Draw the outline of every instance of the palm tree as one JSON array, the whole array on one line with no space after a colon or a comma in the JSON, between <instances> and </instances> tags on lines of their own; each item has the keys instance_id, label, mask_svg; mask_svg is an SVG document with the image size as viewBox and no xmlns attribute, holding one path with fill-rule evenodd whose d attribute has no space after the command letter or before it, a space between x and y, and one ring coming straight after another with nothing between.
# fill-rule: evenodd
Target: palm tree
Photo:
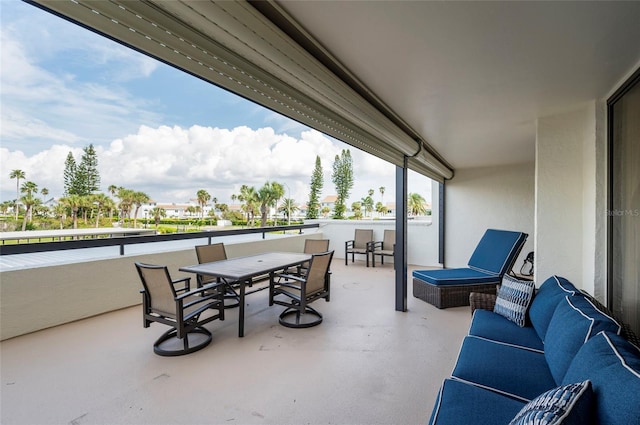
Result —
<instances>
[{"instance_id":1,"label":"palm tree","mask_svg":"<svg viewBox=\"0 0 640 425\"><path fill-rule=\"evenodd\" d=\"M211 199L211 196L206 190L202 189L197 191L197 201L201 208L201 217L203 221L204 219L204 209L205 207Z\"/></svg>"},{"instance_id":2,"label":"palm tree","mask_svg":"<svg viewBox=\"0 0 640 425\"><path fill-rule=\"evenodd\" d=\"M132 201L135 205L134 220L134 226L132 227L136 228L137 226L137 217L139 209L142 205L149 202L150 198L147 194L143 192L138 191L133 193Z\"/></svg>"},{"instance_id":3,"label":"palm tree","mask_svg":"<svg viewBox=\"0 0 640 425\"><path fill-rule=\"evenodd\" d=\"M380 202L384 204L384 195L386 188L384 186L380 186L382 187L379 187L379 191L381 195L381 200Z\"/></svg>"},{"instance_id":4,"label":"palm tree","mask_svg":"<svg viewBox=\"0 0 640 425\"><path fill-rule=\"evenodd\" d=\"M22 203L27 207L24 201L26 198L31 205L27 209L26 207L25 215L23 222L23 230L25 229L26 221L27 219L31 220L30 213L31 215L31 208L34 204L33 201L34 197L33 194L38 192L37 184L31 181L27 181L21 186L20 191L26 195L19 199L24 202Z\"/></svg>"},{"instance_id":5,"label":"palm tree","mask_svg":"<svg viewBox=\"0 0 640 425\"><path fill-rule=\"evenodd\" d=\"M26 231L26 226L28 219L30 222L31 218L32 207L39 205L42 201L38 198L34 197L32 192L28 191L26 195L21 198L22 203L25 205L26 210L24 216L23 215L22 231Z\"/></svg>"},{"instance_id":6,"label":"palm tree","mask_svg":"<svg viewBox=\"0 0 640 425\"><path fill-rule=\"evenodd\" d=\"M77 230L78 212L83 204L83 200L81 196L73 194L59 200L59 202L67 207L71 212L72 219L73 223L73 228Z\"/></svg>"},{"instance_id":7,"label":"palm tree","mask_svg":"<svg viewBox=\"0 0 640 425\"><path fill-rule=\"evenodd\" d=\"M278 207L277 205L279 200L284 196L285 192L284 186L280 183L276 182L272 182L271 185L272 193L275 198L274 201L273 205L275 208L276 212L278 211ZM274 221L274 227L277 223L277 220Z\"/></svg>"},{"instance_id":8,"label":"palm tree","mask_svg":"<svg viewBox=\"0 0 640 425\"><path fill-rule=\"evenodd\" d=\"M19 196L20 190L19 192L20 184L20 179L24 179L25 177L25 172L19 169L15 169L10 172L10 179L16 179L16 197L15 216L15 220L19 219L18 218L18 212L19 208L18 203L20 195Z\"/></svg>"},{"instance_id":9,"label":"palm tree","mask_svg":"<svg viewBox=\"0 0 640 425\"><path fill-rule=\"evenodd\" d=\"M414 216L426 214L426 208L425 204L426 202L424 198L420 194L416 193L409 193L407 199L407 205L409 214Z\"/></svg>"},{"instance_id":10,"label":"palm tree","mask_svg":"<svg viewBox=\"0 0 640 425\"><path fill-rule=\"evenodd\" d=\"M120 200L119 204L120 212L121 210L120 217L121 220L124 224L125 217L129 216L133 204L134 190L126 189L120 186L117 190L117 196Z\"/></svg>"},{"instance_id":11,"label":"palm tree","mask_svg":"<svg viewBox=\"0 0 640 425\"><path fill-rule=\"evenodd\" d=\"M283 212L287 217L288 224L290 224L290 222L291 214L299 210L299 209L296 204L294 199L290 198L285 198L282 205L280 206L278 210L279 212Z\"/></svg>"},{"instance_id":12,"label":"palm tree","mask_svg":"<svg viewBox=\"0 0 640 425\"><path fill-rule=\"evenodd\" d=\"M166 217L166 211L164 208L155 206L150 212L151 215L154 219L155 224L156 228L157 228L161 219L161 218Z\"/></svg>"},{"instance_id":13,"label":"palm tree","mask_svg":"<svg viewBox=\"0 0 640 425\"><path fill-rule=\"evenodd\" d=\"M254 187L251 187L246 185L242 185L240 189L240 195L237 196L237 199L243 203L242 207L243 211L247 214L247 223L250 228L253 224L253 219L255 215L256 210L257 198L257 194Z\"/></svg>"},{"instance_id":14,"label":"palm tree","mask_svg":"<svg viewBox=\"0 0 640 425\"><path fill-rule=\"evenodd\" d=\"M64 219L66 215L66 209L65 204L61 203L61 199L58 204L54 206L53 211L54 214L56 218L59 218L60 222L60 228L62 231L64 224Z\"/></svg>"},{"instance_id":15,"label":"palm tree","mask_svg":"<svg viewBox=\"0 0 640 425\"><path fill-rule=\"evenodd\" d=\"M91 195L91 200L93 205L95 205L97 210L96 217L95 227L98 228L99 226L99 220L100 214L105 205L110 201L113 203L114 202L103 193L99 193L97 194Z\"/></svg>"},{"instance_id":16,"label":"palm tree","mask_svg":"<svg viewBox=\"0 0 640 425\"><path fill-rule=\"evenodd\" d=\"M43 202L46 202L46 197L49 193L49 190L46 188L42 188L40 192L43 196Z\"/></svg>"},{"instance_id":17,"label":"palm tree","mask_svg":"<svg viewBox=\"0 0 640 425\"><path fill-rule=\"evenodd\" d=\"M284 192L284 190L281 184L274 182L269 182L267 181L259 190L256 195L256 199L260 205L261 221L261 227L266 227L268 209L274 205Z\"/></svg>"}]
</instances>

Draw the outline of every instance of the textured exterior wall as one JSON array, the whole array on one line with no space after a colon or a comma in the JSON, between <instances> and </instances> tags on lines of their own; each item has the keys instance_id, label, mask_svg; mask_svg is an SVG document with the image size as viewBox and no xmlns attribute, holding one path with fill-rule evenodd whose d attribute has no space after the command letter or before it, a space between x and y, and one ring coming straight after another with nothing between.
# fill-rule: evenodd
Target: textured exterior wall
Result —
<instances>
[{"instance_id":1,"label":"textured exterior wall","mask_svg":"<svg viewBox=\"0 0 640 425\"><path fill-rule=\"evenodd\" d=\"M604 101L593 101L582 105L575 110L538 119L536 147L536 250L541 252L536 258L536 268L546 275L557 274L568 278L578 287L594 295L602 301L606 301L607 176L606 119L606 106Z\"/></svg>"},{"instance_id":2,"label":"textured exterior wall","mask_svg":"<svg viewBox=\"0 0 640 425\"><path fill-rule=\"evenodd\" d=\"M513 267L518 272L527 253L533 250L534 220L534 163L526 163L503 166L462 169L457 169L454 179L446 182L446 224L445 266L449 268L466 266L471 254L487 228L507 230L522 231L530 235Z\"/></svg>"}]
</instances>

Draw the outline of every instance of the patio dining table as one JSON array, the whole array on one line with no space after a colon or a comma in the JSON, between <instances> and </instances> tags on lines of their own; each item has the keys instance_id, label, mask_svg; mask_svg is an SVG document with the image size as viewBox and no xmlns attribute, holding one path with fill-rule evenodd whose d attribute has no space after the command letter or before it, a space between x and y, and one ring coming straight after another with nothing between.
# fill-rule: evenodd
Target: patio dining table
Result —
<instances>
[{"instance_id":1,"label":"patio dining table","mask_svg":"<svg viewBox=\"0 0 640 425\"><path fill-rule=\"evenodd\" d=\"M244 337L244 331L245 296L252 293L263 290L268 288L263 287L248 291L246 289L247 284L251 282L254 277L272 273L302 264L310 260L312 255L308 254L285 252L269 252L248 256L238 257L229 259L183 267L178 270L185 272L217 277L239 284L239 322L238 337Z\"/></svg>"}]
</instances>

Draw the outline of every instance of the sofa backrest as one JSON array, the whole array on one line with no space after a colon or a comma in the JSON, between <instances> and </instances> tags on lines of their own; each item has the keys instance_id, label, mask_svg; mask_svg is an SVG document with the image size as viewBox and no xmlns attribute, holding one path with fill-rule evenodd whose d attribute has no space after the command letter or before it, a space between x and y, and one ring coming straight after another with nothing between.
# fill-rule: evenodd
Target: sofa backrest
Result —
<instances>
[{"instance_id":1,"label":"sofa backrest","mask_svg":"<svg viewBox=\"0 0 640 425\"><path fill-rule=\"evenodd\" d=\"M468 263L470 268L483 272L502 276L509 270L522 248L528 236L526 233L492 229L488 229L485 233L476 247Z\"/></svg>"},{"instance_id":2,"label":"sofa backrest","mask_svg":"<svg viewBox=\"0 0 640 425\"><path fill-rule=\"evenodd\" d=\"M562 385L590 380L593 385L596 423L614 425L640 424L640 350L620 336L606 332L601 332L592 338L580 348L570 365L562 381Z\"/></svg>"},{"instance_id":3,"label":"sofa backrest","mask_svg":"<svg viewBox=\"0 0 640 425\"><path fill-rule=\"evenodd\" d=\"M532 324L541 340L544 341L549 324L558 304L566 295L574 295L579 293L578 289L570 282L566 279L555 275L548 278L538 289L531 303L529 311L529 317Z\"/></svg>"},{"instance_id":4,"label":"sofa backrest","mask_svg":"<svg viewBox=\"0 0 640 425\"><path fill-rule=\"evenodd\" d=\"M577 295L575 296L566 296L558 304L547 329L544 345L544 353L547 363L556 383L560 385L573 359L582 346L591 338L603 330L619 335L621 327L614 319L600 311L584 296Z\"/></svg>"}]
</instances>

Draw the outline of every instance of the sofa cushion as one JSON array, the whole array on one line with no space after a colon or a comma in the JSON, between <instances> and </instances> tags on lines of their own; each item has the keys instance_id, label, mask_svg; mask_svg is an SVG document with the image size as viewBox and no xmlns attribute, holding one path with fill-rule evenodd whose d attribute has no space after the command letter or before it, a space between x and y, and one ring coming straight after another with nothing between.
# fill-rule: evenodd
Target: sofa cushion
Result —
<instances>
[{"instance_id":1,"label":"sofa cushion","mask_svg":"<svg viewBox=\"0 0 640 425\"><path fill-rule=\"evenodd\" d=\"M553 377L558 384L562 382L565 374L575 355L584 343L601 331L608 331L618 334L621 329L620 325L610 317L598 310L587 298L580 296L567 296L558 305L551 320L546 334L545 345L545 356Z\"/></svg>"},{"instance_id":2,"label":"sofa cushion","mask_svg":"<svg viewBox=\"0 0 640 425\"><path fill-rule=\"evenodd\" d=\"M455 268L452 269L418 270L412 272L413 277L417 278L433 285L458 285L481 284L499 284L501 279L499 275L489 274L468 268Z\"/></svg>"},{"instance_id":3,"label":"sofa cushion","mask_svg":"<svg viewBox=\"0 0 640 425\"><path fill-rule=\"evenodd\" d=\"M533 327L529 326L521 328L513 322L489 310L476 309L473 316L469 332L470 335L478 336L495 341L503 342L540 351L544 351L544 345Z\"/></svg>"},{"instance_id":4,"label":"sofa cushion","mask_svg":"<svg viewBox=\"0 0 640 425\"><path fill-rule=\"evenodd\" d=\"M640 424L640 350L620 336L606 332L601 332L582 346L574 358L564 378L562 383L577 382L589 379L592 383L595 399L595 416L598 423L614 425Z\"/></svg>"},{"instance_id":5,"label":"sofa cushion","mask_svg":"<svg viewBox=\"0 0 640 425\"><path fill-rule=\"evenodd\" d=\"M575 286L565 279L557 276L550 276L540 287L536 293L529 310L529 317L533 326L538 334L541 340L544 341L548 326L558 304L565 296L579 293Z\"/></svg>"},{"instance_id":6,"label":"sofa cushion","mask_svg":"<svg viewBox=\"0 0 640 425\"><path fill-rule=\"evenodd\" d=\"M519 326L524 328L526 321L526 314L531 302L535 288L535 283L531 281L520 280L509 275L504 275L497 296L494 308L494 312L510 320Z\"/></svg>"},{"instance_id":7,"label":"sofa cushion","mask_svg":"<svg viewBox=\"0 0 640 425\"><path fill-rule=\"evenodd\" d=\"M580 383L570 384L555 388L544 393L537 397L526 405L522 409L508 425L584 425L592 423L593 412L592 414L592 401L593 395L590 381L587 380Z\"/></svg>"},{"instance_id":8,"label":"sofa cushion","mask_svg":"<svg viewBox=\"0 0 640 425\"><path fill-rule=\"evenodd\" d=\"M474 336L467 336L464 340L452 375L456 378L527 402L544 392L557 386L546 363L544 353Z\"/></svg>"},{"instance_id":9,"label":"sofa cushion","mask_svg":"<svg viewBox=\"0 0 640 425\"><path fill-rule=\"evenodd\" d=\"M500 425L507 424L513 417L526 403L473 385L452 379L446 379L443 383L434 406L429 425L457 425L465 423L489 425L493 424Z\"/></svg>"}]
</instances>

